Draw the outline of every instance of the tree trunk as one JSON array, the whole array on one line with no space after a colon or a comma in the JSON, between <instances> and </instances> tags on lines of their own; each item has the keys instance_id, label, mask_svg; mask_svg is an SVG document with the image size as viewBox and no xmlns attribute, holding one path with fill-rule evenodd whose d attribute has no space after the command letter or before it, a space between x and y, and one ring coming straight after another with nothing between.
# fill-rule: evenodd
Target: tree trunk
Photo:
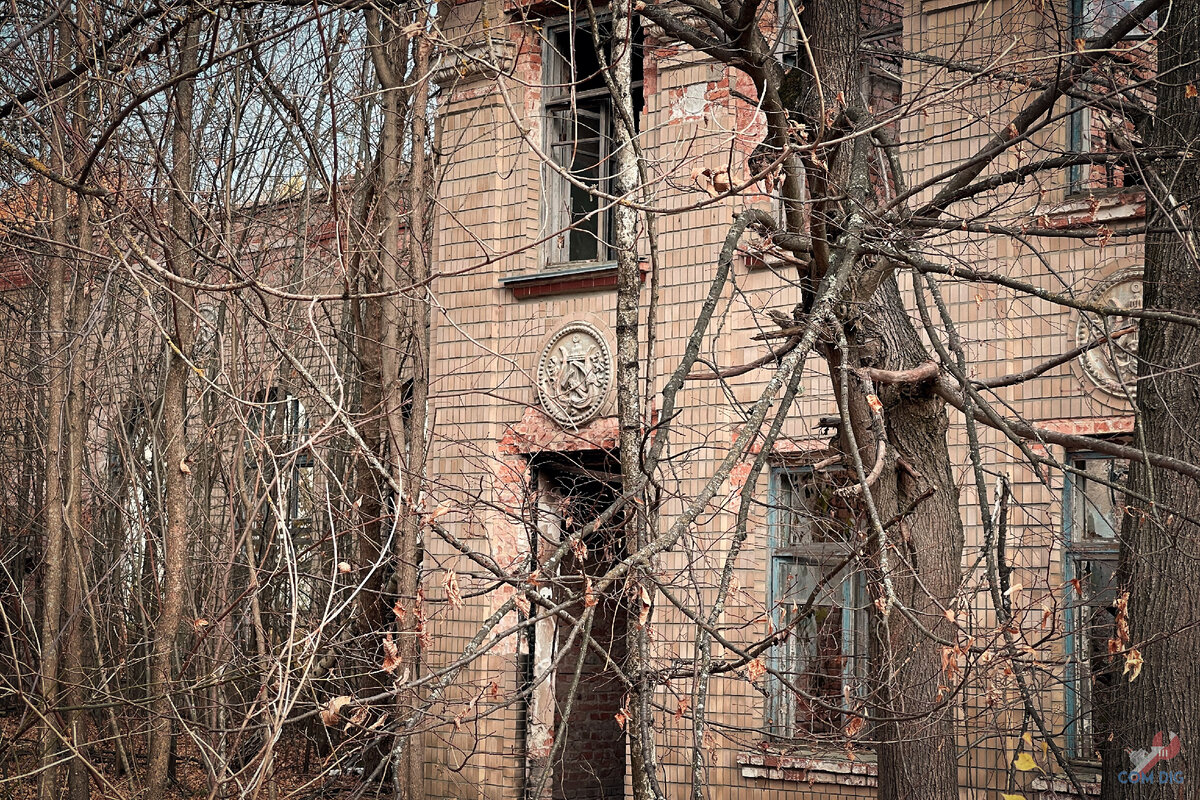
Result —
<instances>
[{"instance_id":1,"label":"tree trunk","mask_svg":"<svg viewBox=\"0 0 1200 800\"><path fill-rule=\"evenodd\" d=\"M639 387L640 363L639 315L641 283L638 249L637 210L620 203L613 210L613 240L617 269L616 348L616 387L619 423L619 457L623 490L627 493L640 481L642 466L643 407ZM655 774L657 758L651 702L655 686L648 671L648 616L629 613L626 629L626 672L632 679L625 726L628 734L632 795L635 800L652 800L657 796ZM635 133L627 123L641 110L633 108L632 83L633 35L631 23L632 8L629 0L615 0L611 5L612 27L609 70L611 75L613 102L618 106L614 124L613 191L616 196L635 198L638 181L637 153L633 141ZM645 504L637 501L625 516L625 550L632 555L644 546L647 535ZM626 595L635 606L651 604L654 585L646 566L631 567Z\"/></svg>"},{"instance_id":2,"label":"tree trunk","mask_svg":"<svg viewBox=\"0 0 1200 800\"><path fill-rule=\"evenodd\" d=\"M409 418L404 428L407 446L405 486L411 502L403 507L404 516L396 554L397 587L401 602L416 608L419 593L422 552L419 499L423 494L427 443L426 432L430 366L430 316L425 287L430 276L427 242L429 197L434 195L430 185L428 106L431 39L420 34L413 42L411 96L408 104L412 117L409 154L410 164L405 195L408 225L406 245L412 286L417 287L407 301L409 329L409 370L412 387ZM401 739L398 757L393 763L395 800L421 800L424 796L425 743L419 731ZM401 621L399 655L415 680L421 665L421 632L415 613ZM390 406L401 423L402 386L396 374ZM415 689L406 704L401 698L403 718L410 719L419 707L420 698ZM424 32L428 22L423 5L414 3L414 23Z\"/></svg>"},{"instance_id":3,"label":"tree trunk","mask_svg":"<svg viewBox=\"0 0 1200 800\"><path fill-rule=\"evenodd\" d=\"M888 443L894 454L894 503L884 517L904 519L889 530L891 581L897 597L929 631L925 633L907 614L890 613L888 654L872 667L886 677L888 713L925 715L913 720L882 725L878 735L879 800L952 800L958 797L957 748L953 709L937 708L946 695L941 646L930 634L953 642L957 637L955 626L946 619L945 611L952 610L961 576L964 535L959 506L959 491L952 471L946 435L949 424L944 402L933 393L933 382L923 385L878 387L885 414ZM894 281L887 280L877 296L887 305L883 315L891 318L889 369L913 368L928 356L910 323Z\"/></svg>"},{"instance_id":4,"label":"tree trunk","mask_svg":"<svg viewBox=\"0 0 1200 800\"><path fill-rule=\"evenodd\" d=\"M876 571L870 583L869 685L876 702L871 712L886 717L912 716L910 721L878 723L868 736L876 742L880 800L954 800L958 795L956 735L952 713L937 709L942 698L942 646L933 636L953 641L956 632L944 615L956 596L960 577L963 533L946 435L948 419L943 402L933 394L933 384L873 387L863 380L848 380L843 420L850 422L866 478L880 458L883 466L869 491L875 506L873 521L865 507L861 516L872 542L867 548ZM860 45L860 0L806 3L801 18L813 58L801 57L798 105L807 123L829 140L846 134L869 113L861 100L866 72ZM830 374L836 388L841 382L840 358L851 358L851 366L908 369L929 359L893 277L873 259L858 258L850 274L857 298L871 310L861 311L854 302L839 312L839 324L847 333L848 353L832 353ZM808 164L814 250L812 282L840 263L833 245L847 246L855 228L853 207L877 202L868 162L876 156L863 133L839 146L823 161L813 157ZM851 197L849 215L842 202L822 199L841 194L843 186ZM878 417L871 411L873 393L883 402Z\"/></svg>"},{"instance_id":5,"label":"tree trunk","mask_svg":"<svg viewBox=\"0 0 1200 800\"><path fill-rule=\"evenodd\" d=\"M188 480L186 424L186 387L194 335L195 291L179 283L168 286L168 305L170 309L168 369L164 385L163 406L166 500L162 558L163 568L162 600L155 628L155 639L151 673L151 722L147 774L148 797L152 800L164 798L169 778L174 710L171 696L173 653L182 618L188 578ZM186 78L177 85L171 116L172 183L169 206L172 231L167 266L175 274L189 280L193 274L192 258L193 228L189 206L192 191L194 160L192 147L194 79ZM194 21L187 26L181 44L178 73L194 71L198 61L199 27Z\"/></svg>"},{"instance_id":6,"label":"tree trunk","mask_svg":"<svg viewBox=\"0 0 1200 800\"><path fill-rule=\"evenodd\" d=\"M1200 506L1200 487L1191 477L1133 462L1129 482L1132 490L1155 501L1153 505L1132 498L1123 521L1120 572L1128 598L1129 641L1115 657L1117 673L1142 661L1140 676L1132 671L1117 680L1115 725L1111 743L1104 748L1103 797L1173 798L1193 794L1200 741L1200 559L1200 527L1192 520ZM1194 313L1200 306L1200 273L1195 218L1195 200L1200 194L1200 160L1194 155L1200 143L1200 104L1191 94L1200 83L1200 64L1196 60L1196 42L1200 40L1200 0L1175 0L1158 38L1158 77L1155 121L1147 141L1152 148L1191 151L1191 157L1165 162L1165 168L1152 170L1148 188L1151 230L1180 232L1147 234L1143 303L1148 308ZM1148 451L1200 464L1200 443L1195 434L1195 420L1200 414L1200 328L1145 318L1140 322L1137 409L1140 435ZM1177 734L1182 745L1177 756L1159 763L1153 772L1181 773L1187 784L1148 783L1135 786L1118 781L1118 775L1132 766L1126 753L1168 743Z\"/></svg>"},{"instance_id":7,"label":"tree trunk","mask_svg":"<svg viewBox=\"0 0 1200 800\"><path fill-rule=\"evenodd\" d=\"M866 601L870 604L869 687L873 699L867 708L881 717L913 717L907 720L877 723L869 738L876 741L880 800L953 800L958 797L956 732L951 708L938 708L945 695L941 643L933 637L954 641L957 632L944 613L952 607L959 587L964 536L946 436L949 423L944 402L933 393L934 383L874 386L864 381L848 380L848 413L866 476L880 457L884 466L870 488L879 526L866 520L873 575ZM927 353L907 314L894 278L884 279L874 297L874 307L846 321L853 366L908 370L927 360ZM874 422L870 394L877 393L883 408ZM833 380L838 386L840 370L833 369ZM882 434L884 453L875 448Z\"/></svg>"},{"instance_id":8,"label":"tree trunk","mask_svg":"<svg viewBox=\"0 0 1200 800\"><path fill-rule=\"evenodd\" d=\"M88 752L87 715L81 710L85 703L85 632L84 628L85 598L91 551L89 538L85 533L83 482L85 451L84 445L89 417L83 371L83 348L81 339L73 341L67 405L67 429L70 456L65 509L67 545L64 555L68 567L66 579L66 610L67 614L65 674L67 714L65 718L67 734L76 752L69 765L68 786L70 800L87 800L90 796L90 775L87 764ZM84 331L91 304L87 285L89 269L85 260L92 249L91 208L90 198L80 195L77 199L76 232L79 256L75 259L77 267L74 271L74 302L71 317L71 334L74 338ZM85 142L90 115L90 92L80 91L77 96L70 128L75 132L74 141ZM77 52L86 52L84 38L89 25L82 4L77 10L78 31L75 35ZM78 170L86 156L83 147L77 147L73 159Z\"/></svg>"},{"instance_id":9,"label":"tree trunk","mask_svg":"<svg viewBox=\"0 0 1200 800\"><path fill-rule=\"evenodd\" d=\"M55 760L60 741L55 710L58 703L61 623L65 573L65 536L63 466L66 456L65 417L67 413L66 398L68 380L66 290L67 190L54 183L50 189L51 236L53 251L49 258L47 293L48 362L45 513L45 545L43 557L43 600L41 624L41 651L40 668L44 718L41 739L41 754L44 770L39 776L39 799L57 800L59 770L50 764Z\"/></svg>"}]
</instances>

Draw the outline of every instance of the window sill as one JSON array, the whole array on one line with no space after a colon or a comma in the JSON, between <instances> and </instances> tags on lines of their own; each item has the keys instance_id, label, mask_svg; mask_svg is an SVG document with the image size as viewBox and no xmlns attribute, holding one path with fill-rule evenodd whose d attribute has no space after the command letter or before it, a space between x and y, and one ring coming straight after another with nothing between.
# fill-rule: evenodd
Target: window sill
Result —
<instances>
[{"instance_id":1,"label":"window sill","mask_svg":"<svg viewBox=\"0 0 1200 800\"><path fill-rule=\"evenodd\" d=\"M616 288L617 266L615 262L600 262L582 266L558 267L544 271L516 275L500 279L500 285L511 291L515 299L520 300L550 295L590 292ZM643 281L648 268L648 262L644 261L639 265Z\"/></svg>"},{"instance_id":2,"label":"window sill","mask_svg":"<svg viewBox=\"0 0 1200 800\"><path fill-rule=\"evenodd\" d=\"M1034 778L1030 786L1036 793L1034 798L1078 797L1071 782L1065 777L1050 776ZM1100 781L1099 776L1080 775L1080 783L1085 793L1088 798L1100 795Z\"/></svg>"},{"instance_id":3,"label":"window sill","mask_svg":"<svg viewBox=\"0 0 1200 800\"><path fill-rule=\"evenodd\" d=\"M975 4L976 0L924 0L921 4L921 9L922 13L927 14L937 13L947 11L962 6Z\"/></svg>"},{"instance_id":4,"label":"window sill","mask_svg":"<svg viewBox=\"0 0 1200 800\"><path fill-rule=\"evenodd\" d=\"M1146 203L1144 190L1121 190L1080 192L1069 195L1060 203L1054 206L1037 219L1044 228L1067 229L1078 227L1090 227L1100 224L1118 223L1139 220L1145 217Z\"/></svg>"},{"instance_id":5,"label":"window sill","mask_svg":"<svg viewBox=\"0 0 1200 800\"><path fill-rule=\"evenodd\" d=\"M736 754L736 762L740 768L742 777L816 784L830 784L847 786L878 787L877 766L873 761L853 761L840 757L811 754L797 754L743 752Z\"/></svg>"}]
</instances>

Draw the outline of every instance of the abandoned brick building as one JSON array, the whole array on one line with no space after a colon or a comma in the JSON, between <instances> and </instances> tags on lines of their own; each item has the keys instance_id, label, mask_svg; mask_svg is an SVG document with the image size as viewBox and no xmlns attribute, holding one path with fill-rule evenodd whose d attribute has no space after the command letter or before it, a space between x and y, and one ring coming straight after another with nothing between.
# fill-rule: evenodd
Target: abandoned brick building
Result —
<instances>
[{"instance_id":1,"label":"abandoned brick building","mask_svg":"<svg viewBox=\"0 0 1200 800\"><path fill-rule=\"evenodd\" d=\"M437 283L432 356L436 423L432 474L446 476L445 492L479 511L450 524L505 565L529 556L528 523L554 541L611 496L617 433L612 385L616 272L605 210L563 176L572 171L584 185L603 186L614 117L585 11L550 3L529 7L513 0L462 0L444 8L445 32L458 51L439 75L446 179L440 190L435 263L456 280ZM654 202L683 210L657 218L660 296L651 382L658 388L678 362L732 214L748 204L772 209L770 197L750 191L715 204L700 203L715 176L738 176L764 132L749 79L647 26L639 34L633 78L641 145L655 168ZM862 25L873 54L867 91L873 105L906 109L896 120L900 156L914 184L969 155L1003 123L1017 84L971 81L946 63L998 64L1017 73L1060 47L1063 19L1082 42L1120 14L1120 4L1078 0L1070 5L907 0L873 7ZM1093 453L1055 449L1077 472L1040 478L1027 467L1002 466L1014 484L1015 574L1063 633L1038 653L1041 708L1094 791L1090 656L1108 635L1119 503L1103 482L1121 480L1123 464ZM840 715L805 703L766 677L741 675L713 686L707 780L712 797L870 796L877 780L871 751L845 743ZM836 413L828 379L815 370L772 461L769 485L738 569L726 621L748 639L787 623L789 609L837 554L821 543L819 516L835 513L807 488L805 453L821 451L829 437L820 420ZM555 658L561 635L547 622L480 661L477 683L498 682L507 692L533 686L526 704L433 746L426 774L433 796L522 797L543 768L565 707L561 700L577 658ZM1028 249L1010 237L948 235L937 242L945 258L1108 303L1139 304L1138 239L1044 238ZM957 284L946 296L981 380L1018 372L1094 338L1096 320L986 284ZM1008 411L1049 430L1119 438L1129 433L1133 335L996 394ZM1068 166L1000 198L984 196L956 212L964 218L997 207L999 220L1021 229L1137 225L1146 203L1133 168L1116 158L1105 164ZM622 686L590 655L546 792L554 798L620 798L626 791L626 740L621 728ZM865 652L863 587L843 573L798 637L771 652L774 667L796 676L817 697L852 698ZM943 711L959 724L962 797L994 797L1003 788L1022 729L1020 702L1003 676L979 675ZM729 392L702 380L684 388L676 430L678 498L693 496L723 453L767 376L751 372L731 380ZM722 367L739 367L760 355L767 310L797 302L782 266L743 248L718 332L707 339L705 357ZM731 530L738 505L718 498L693 533L694 550L663 553L663 575L720 569L721 533ZM1110 147L1112 121L1062 100L1059 119L1031 145L1049 152ZM664 710L655 721L665 791L687 792L691 723ZM663 602L655 608L654 659L688 659L692 634L679 613ZM471 614L438 641L451 659L504 594L465 606ZM1027 797L1069 796L1074 789L1050 770L1017 776ZM599 640L621 657L624 604L610 600L598 618ZM983 435L991 464L1020 464L1015 445L990 428ZM962 501L968 538L964 566L980 563L979 510ZM968 471L961 415L951 415L951 440L961 478ZM785 62L799 45L786 23L776 40ZM664 685L655 699L674 709L688 690ZM987 627L987 600L979 595L965 615ZM680 504L665 501L663 525Z\"/></svg>"},{"instance_id":2,"label":"abandoned brick building","mask_svg":"<svg viewBox=\"0 0 1200 800\"><path fill-rule=\"evenodd\" d=\"M429 493L450 510L440 522L474 551L515 572L538 562L537 547L580 529L616 497L615 285L611 210L586 189L609 186L614 114L587 12L560 2L454 0L438 4L449 53L436 72L441 180L432 238ZM801 696L753 669L735 670L711 683L704 774L712 800L872 797L878 780L868 731L853 732L841 710L856 702L867 660L865 581L852 569L821 580L844 557L837 506L811 480L828 449L836 406L829 376L811 364L787 425L770 455L721 625L740 644L791 625L797 633L767 652L770 667L806 689ZM596 600L591 648L549 617L493 644L449 688L438 710L450 723L425 736L427 796L497 800L610 800L627 795L626 690L609 665L624 660L628 619L642 609L611 592ZM1128 0L871 0L861 24L871 60L863 91L873 108L886 109L911 186L967 158L1002 127L1027 88L1056 67L1052 56L1095 37L1128 7ZM746 207L777 208L766 184L718 200L722 186L742 177L765 132L750 79L646 25L636 31L633 79L639 143L654 168L650 205L674 211L656 215L657 273L646 257L643 289L658 292L653 351L642 352L649 396L679 363L733 214ZM1124 463L1094 452L1029 441L1074 469L1038 474L1002 432L980 428L988 466L1012 481L1010 558L1028 618L1047 633L1030 652L1038 706L1090 792L1097 792L1091 663L1110 634L1121 500L1109 486L1124 479ZM1049 171L953 208L964 229L931 233L930 259L1009 277L1105 305L1139 305L1141 240L1109 234L1144 222L1146 200L1137 166L1117 156ZM239 373L231 395L248 408L224 444L242 457L271 430L287 469L271 478L296 550L308 546L323 478L301 441L311 422L305 410L327 403L254 332L241 353L202 337L198 367ZM1101 320L990 282L945 282L946 297L978 380L1003 379L1131 324L1129 319ZM1014 773L1010 766L1029 724L1011 675L983 670L962 676L952 653L942 669L963 684L939 713L957 725L961 797L990 799L1012 784L1031 800L1076 795L1052 761L1037 752L1041 769ZM1044 430L1122 440L1131 434L1136 333L1127 333L1025 381L990 389L997 407ZM749 369L726 381L690 380L679 395L657 524L665 527L713 473L770 373ZM699 364L748 368L779 330L769 311L795 307L801 293L782 263L745 237ZM342 289L335 221L283 201L265 235L262 209L245 211L241 267L301 296ZM458 660L483 621L512 597L437 537L428 537L426 593L438 607L427 622L429 671ZM148 341L126 359L97 360L94 375L105 393L93 423L118 434L146 411L129 397L156 392L157 319L135 280L105 310L105 334ZM677 548L661 553L657 569L683 602L706 608L736 519L747 463L738 465ZM1038 135L997 163L998 170L1063 152L1116 152L1135 119L1113 119L1064 97ZM303 302L277 320L277 336L335 397L350 325L341 310L318 316ZM664 682L654 697L659 780L671 798L688 794L693 736L688 681ZM0 261L0 300L5 301L0 366L33 375L34 304L29 264L10 254ZM984 528L964 489L965 550L959 623L968 635L995 629L995 618L979 577ZM651 660L663 667L691 662L695 627L668 602L652 608ZM618 523L602 529L565 563L577 590L624 553ZM30 450L35 392L0 408L0 445ZM784 64L799 58L795 0L781 0L764 16ZM1149 61L1143 27L1106 80L1117 86ZM970 483L963 415L950 409L951 454L961 486ZM437 574L458 568L464 602L447 604ZM300 583L277 602L315 603L317 583ZM989 235L964 223L984 215L1018 235ZM350 449L335 440L324 468L339 475ZM458 717L480 704L485 692L499 708L460 726ZM223 301L197 308L202 334L225 309ZM790 617L811 592L818 600L806 620ZM281 614L268 634L287 642L290 621ZM29 481L27 471L0 474L4 486ZM1037 231L1092 231L1090 236L1039 237ZM94 459L141 457L134 448ZM598 7L601 49L609 25Z\"/></svg>"}]
</instances>

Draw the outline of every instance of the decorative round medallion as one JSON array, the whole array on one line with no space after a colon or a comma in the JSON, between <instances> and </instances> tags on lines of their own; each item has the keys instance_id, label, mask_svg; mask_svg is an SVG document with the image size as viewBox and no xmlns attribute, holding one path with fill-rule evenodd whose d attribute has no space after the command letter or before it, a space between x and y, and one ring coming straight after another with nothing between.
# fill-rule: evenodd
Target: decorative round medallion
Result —
<instances>
[{"instance_id":1,"label":"decorative round medallion","mask_svg":"<svg viewBox=\"0 0 1200 800\"><path fill-rule=\"evenodd\" d=\"M1123 399L1127 391L1132 398L1136 391L1138 334L1136 330L1092 349L1081 356L1080 362L1087 378L1103 391ZM1135 310L1142 308L1143 278L1140 269L1130 269L1119 272L1095 288L1088 299L1096 305ZM1114 332L1137 325L1137 318L1119 314L1103 319L1096 315L1083 313L1077 325L1076 341L1081 345L1092 341L1107 331Z\"/></svg>"},{"instance_id":2,"label":"decorative round medallion","mask_svg":"<svg viewBox=\"0 0 1200 800\"><path fill-rule=\"evenodd\" d=\"M598 415L613 383L613 361L609 347L602 333L594 326L585 322L574 322L563 326L550 339L540 355L537 370L537 387L539 399L546 413L561 425L577 427L589 422Z\"/></svg>"}]
</instances>

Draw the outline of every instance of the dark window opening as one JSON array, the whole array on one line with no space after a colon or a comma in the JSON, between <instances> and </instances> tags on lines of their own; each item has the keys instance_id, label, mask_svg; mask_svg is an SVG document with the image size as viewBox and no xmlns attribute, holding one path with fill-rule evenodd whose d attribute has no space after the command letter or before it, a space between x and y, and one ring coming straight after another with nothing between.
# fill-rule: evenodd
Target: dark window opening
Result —
<instances>
[{"instance_id":1,"label":"dark window opening","mask_svg":"<svg viewBox=\"0 0 1200 800\"><path fill-rule=\"evenodd\" d=\"M1128 463L1088 453L1073 455L1069 463L1073 470L1065 477L1064 518L1066 545L1064 572L1070 586L1070 603L1067 610L1068 722L1068 752L1075 759L1095 761L1099 750L1098 732L1110 728L1102 717L1113 705L1112 693L1120 678L1119 669L1109 657L1108 643L1115 635L1117 587L1115 578L1124 501L1119 487L1124 486Z\"/></svg>"},{"instance_id":2,"label":"dark window opening","mask_svg":"<svg viewBox=\"0 0 1200 800\"><path fill-rule=\"evenodd\" d=\"M548 153L554 163L570 174L572 181L548 164L543 166L543 211L545 235L549 236L547 263L552 265L576 262L605 262L613 257L612 204L592 192L612 194L615 126L620 124L602 69L625 44L612 41L611 22L601 20L598 31L602 49L598 50L591 26L577 19L548 26L545 51L545 108ZM634 25L633 35L632 72L633 118L636 130L642 110L643 39L640 26Z\"/></svg>"}]
</instances>

